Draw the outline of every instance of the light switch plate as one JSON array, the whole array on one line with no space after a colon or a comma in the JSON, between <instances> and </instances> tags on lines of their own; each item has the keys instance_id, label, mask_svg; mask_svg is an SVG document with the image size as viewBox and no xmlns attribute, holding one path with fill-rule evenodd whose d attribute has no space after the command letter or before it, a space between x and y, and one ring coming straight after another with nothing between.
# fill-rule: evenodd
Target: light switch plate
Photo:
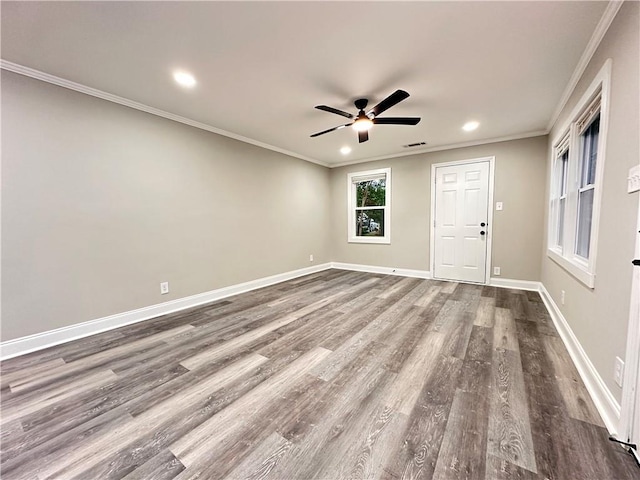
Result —
<instances>
[{"instance_id":1,"label":"light switch plate","mask_svg":"<svg viewBox=\"0 0 640 480\"><path fill-rule=\"evenodd\" d=\"M496 202L496 210L498 211L502 211L503 209L503 202Z\"/></svg>"}]
</instances>

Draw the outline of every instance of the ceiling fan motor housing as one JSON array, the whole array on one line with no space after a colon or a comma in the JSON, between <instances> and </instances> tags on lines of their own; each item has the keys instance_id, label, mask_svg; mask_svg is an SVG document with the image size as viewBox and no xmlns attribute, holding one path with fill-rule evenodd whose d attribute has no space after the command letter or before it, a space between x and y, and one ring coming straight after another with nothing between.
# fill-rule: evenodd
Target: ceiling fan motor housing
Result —
<instances>
[{"instance_id":1,"label":"ceiling fan motor housing","mask_svg":"<svg viewBox=\"0 0 640 480\"><path fill-rule=\"evenodd\" d=\"M368 103L368 99L366 99L362 98L364 99L359 99L354 102L355 107L359 110L364 110L366 107Z\"/></svg>"}]
</instances>

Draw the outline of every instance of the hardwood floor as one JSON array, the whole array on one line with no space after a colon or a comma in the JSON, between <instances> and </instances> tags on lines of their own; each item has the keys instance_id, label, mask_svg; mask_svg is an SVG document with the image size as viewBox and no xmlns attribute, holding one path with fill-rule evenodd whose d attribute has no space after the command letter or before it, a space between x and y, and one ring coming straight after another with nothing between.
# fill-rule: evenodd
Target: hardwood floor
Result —
<instances>
[{"instance_id":1,"label":"hardwood floor","mask_svg":"<svg viewBox=\"0 0 640 480\"><path fill-rule=\"evenodd\" d=\"M638 478L640 472L629 455L608 441L604 427L537 293L346 271L329 270L196 308L115 330L3 362L1 366L2 479L308 479L369 478L398 479L552 479L617 480Z\"/></svg>"}]
</instances>

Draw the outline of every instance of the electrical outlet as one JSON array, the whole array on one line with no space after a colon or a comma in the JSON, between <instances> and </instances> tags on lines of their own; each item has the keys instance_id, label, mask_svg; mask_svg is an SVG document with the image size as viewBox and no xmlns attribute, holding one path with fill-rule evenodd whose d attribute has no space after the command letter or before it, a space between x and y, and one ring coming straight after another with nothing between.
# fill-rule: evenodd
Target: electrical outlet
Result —
<instances>
[{"instance_id":1,"label":"electrical outlet","mask_svg":"<svg viewBox=\"0 0 640 480\"><path fill-rule=\"evenodd\" d=\"M494 275L499 276L501 275L501 268L499 267L494 267L493 270Z\"/></svg>"},{"instance_id":2,"label":"electrical outlet","mask_svg":"<svg viewBox=\"0 0 640 480\"><path fill-rule=\"evenodd\" d=\"M618 357L617 356L615 360L614 371L614 380L619 387L622 387L623 381L624 364L623 360Z\"/></svg>"},{"instance_id":3,"label":"electrical outlet","mask_svg":"<svg viewBox=\"0 0 640 480\"><path fill-rule=\"evenodd\" d=\"M565 303L565 292L563 289L561 292L561 304L564 305Z\"/></svg>"},{"instance_id":4,"label":"electrical outlet","mask_svg":"<svg viewBox=\"0 0 640 480\"><path fill-rule=\"evenodd\" d=\"M314 257L313 254L310 254L309 257L309 261L312 262L314 261Z\"/></svg>"},{"instance_id":5,"label":"electrical outlet","mask_svg":"<svg viewBox=\"0 0 640 480\"><path fill-rule=\"evenodd\" d=\"M498 211L502 211L503 209L503 202L496 202L496 210Z\"/></svg>"},{"instance_id":6,"label":"electrical outlet","mask_svg":"<svg viewBox=\"0 0 640 480\"><path fill-rule=\"evenodd\" d=\"M169 292L169 282L162 282L160 285L160 292L162 295L170 293Z\"/></svg>"}]
</instances>

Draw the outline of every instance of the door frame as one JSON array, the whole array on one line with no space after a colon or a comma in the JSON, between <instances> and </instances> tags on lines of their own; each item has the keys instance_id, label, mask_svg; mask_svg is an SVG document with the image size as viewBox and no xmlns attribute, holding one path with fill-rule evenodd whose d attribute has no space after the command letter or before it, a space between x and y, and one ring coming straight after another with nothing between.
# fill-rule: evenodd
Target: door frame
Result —
<instances>
[{"instance_id":1,"label":"door frame","mask_svg":"<svg viewBox=\"0 0 640 480\"><path fill-rule=\"evenodd\" d=\"M490 285L491 270L493 226L494 194L495 156L483 157L446 162L436 163L431 164L431 179L430 183L431 191L430 222L430 261L431 277L435 279L435 222L436 192L436 169L440 167L454 166L481 163L489 163L488 208L488 222L486 245L487 250L486 255L486 268L484 285Z\"/></svg>"}]
</instances>

